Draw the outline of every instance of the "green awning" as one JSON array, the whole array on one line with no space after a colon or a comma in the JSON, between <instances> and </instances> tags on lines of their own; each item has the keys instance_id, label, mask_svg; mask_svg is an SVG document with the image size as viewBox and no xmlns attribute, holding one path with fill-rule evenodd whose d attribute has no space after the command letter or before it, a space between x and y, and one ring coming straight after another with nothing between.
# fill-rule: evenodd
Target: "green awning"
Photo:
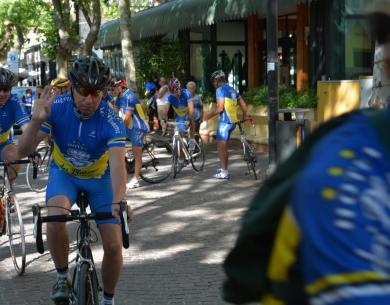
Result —
<instances>
[{"instance_id":1,"label":"green awning","mask_svg":"<svg viewBox=\"0 0 390 305\"><path fill-rule=\"evenodd\" d=\"M217 22L245 18L250 15L257 14L261 16L265 16L267 9L267 0L174 0L153 8L136 13L132 17L132 31L134 40L161 35L179 30L211 25ZM98 40L96 44L97 47L104 48L120 44L119 18L103 24L100 30ZM303 0L279 0L279 12L284 13L293 11L297 3L305 1Z\"/></svg>"}]
</instances>

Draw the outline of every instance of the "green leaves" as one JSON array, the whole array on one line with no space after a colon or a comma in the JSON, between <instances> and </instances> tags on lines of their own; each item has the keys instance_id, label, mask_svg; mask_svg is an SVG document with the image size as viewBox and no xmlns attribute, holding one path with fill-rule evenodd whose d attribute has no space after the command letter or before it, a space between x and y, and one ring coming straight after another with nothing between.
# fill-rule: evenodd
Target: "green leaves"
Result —
<instances>
[{"instance_id":1,"label":"green leaves","mask_svg":"<svg viewBox=\"0 0 390 305\"><path fill-rule=\"evenodd\" d=\"M317 108L317 96L314 90L302 90L297 92L296 90L290 87L284 86L279 86L279 108ZM268 105L268 90L266 86L261 86L253 89L249 89L245 96L245 100L250 104L256 106L264 106Z\"/></svg>"}]
</instances>

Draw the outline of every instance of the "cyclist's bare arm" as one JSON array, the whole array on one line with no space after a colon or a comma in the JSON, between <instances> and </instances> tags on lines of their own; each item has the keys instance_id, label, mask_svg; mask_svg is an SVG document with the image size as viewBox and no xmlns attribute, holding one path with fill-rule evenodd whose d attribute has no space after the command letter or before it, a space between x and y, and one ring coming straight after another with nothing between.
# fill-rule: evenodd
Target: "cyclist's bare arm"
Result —
<instances>
[{"instance_id":1,"label":"cyclist's bare arm","mask_svg":"<svg viewBox=\"0 0 390 305\"><path fill-rule=\"evenodd\" d=\"M19 158L22 158L34 152L39 143L48 135L39 130L41 125L49 116L51 111L51 107L57 95L51 93L52 86L46 86L43 91L40 99L36 100L34 104L33 113L30 123L22 127L23 132L20 140L17 147L18 151Z\"/></svg>"},{"instance_id":2,"label":"cyclist's bare arm","mask_svg":"<svg viewBox=\"0 0 390 305\"><path fill-rule=\"evenodd\" d=\"M205 114L203 118L206 121L211 119L215 116L222 112L223 112L224 108L224 99L218 99L217 104L217 105L216 109L212 112L208 114Z\"/></svg>"},{"instance_id":3,"label":"cyclist's bare arm","mask_svg":"<svg viewBox=\"0 0 390 305\"><path fill-rule=\"evenodd\" d=\"M170 109L170 104L166 104L165 106L164 104L164 118L167 118L168 117L169 107Z\"/></svg>"},{"instance_id":4,"label":"cyclist's bare arm","mask_svg":"<svg viewBox=\"0 0 390 305\"><path fill-rule=\"evenodd\" d=\"M240 99L239 97L238 103L243 113L243 120L251 120L251 116L247 116L248 108L243 98L240 95Z\"/></svg>"},{"instance_id":5,"label":"cyclist's bare arm","mask_svg":"<svg viewBox=\"0 0 390 305\"><path fill-rule=\"evenodd\" d=\"M195 130L194 115L194 108L193 99L190 99L188 102L188 107L189 111L188 115L190 120L190 127L191 137L195 136L194 135Z\"/></svg>"},{"instance_id":6,"label":"cyclist's bare arm","mask_svg":"<svg viewBox=\"0 0 390 305\"><path fill-rule=\"evenodd\" d=\"M112 210L115 216L119 217L119 204L114 204L121 201L125 197L127 174L126 175L125 156L125 148L119 147L113 147L109 149L109 160L110 172L113 194L113 203Z\"/></svg>"},{"instance_id":7,"label":"cyclist's bare arm","mask_svg":"<svg viewBox=\"0 0 390 305\"><path fill-rule=\"evenodd\" d=\"M124 121L124 124L127 129L128 127L130 122L133 114L132 111L128 110L126 110L123 121Z\"/></svg>"}]
</instances>

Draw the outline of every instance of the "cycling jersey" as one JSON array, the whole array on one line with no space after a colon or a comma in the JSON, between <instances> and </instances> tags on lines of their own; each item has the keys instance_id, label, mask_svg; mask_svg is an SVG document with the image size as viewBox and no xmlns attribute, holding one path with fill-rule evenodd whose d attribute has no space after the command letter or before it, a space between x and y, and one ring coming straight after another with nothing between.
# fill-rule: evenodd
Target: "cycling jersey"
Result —
<instances>
[{"instance_id":1,"label":"cycling jersey","mask_svg":"<svg viewBox=\"0 0 390 305\"><path fill-rule=\"evenodd\" d=\"M121 108L124 117L126 111L132 111L132 116L129 125L125 128L132 129L139 129L147 132L149 129L147 120L141 105L136 95L131 90L127 89L122 96L117 99L116 104L118 108Z\"/></svg>"},{"instance_id":2,"label":"cycling jersey","mask_svg":"<svg viewBox=\"0 0 390 305\"><path fill-rule=\"evenodd\" d=\"M314 305L363 305L370 304L381 305L390 304L390 161L374 130L367 122L367 117L361 114L354 116L347 122L326 136L316 145L311 154L312 158L307 162L294 187L290 218L286 223L286 248L299 242L299 252L306 292L310 298L310 303ZM283 265L283 257L294 263L295 258L285 251L278 257L274 257L276 270Z\"/></svg>"},{"instance_id":3,"label":"cycling jersey","mask_svg":"<svg viewBox=\"0 0 390 305\"><path fill-rule=\"evenodd\" d=\"M22 126L29 122L29 115L26 111L25 107L23 105L18 99L16 95L11 95L7 101L4 105L0 107L0 118L1 116L0 125L0 145L5 143L8 140L11 128L15 124Z\"/></svg>"},{"instance_id":4,"label":"cycling jersey","mask_svg":"<svg viewBox=\"0 0 390 305\"><path fill-rule=\"evenodd\" d=\"M27 113L30 114L31 114L32 109L34 100L33 97L27 97L23 96L22 99L22 101L25 107Z\"/></svg>"},{"instance_id":5,"label":"cycling jersey","mask_svg":"<svg viewBox=\"0 0 390 305\"><path fill-rule=\"evenodd\" d=\"M52 133L54 140L54 145L53 158L54 164L70 175L82 179L99 178L108 174L108 149L114 147L125 147L125 131L124 126L117 114L105 103L101 103L95 113L88 119L84 120L80 120L76 112L72 98L70 94L65 94L57 97L52 106L50 115L46 122L41 125L41 131L48 133Z\"/></svg>"},{"instance_id":6,"label":"cycling jersey","mask_svg":"<svg viewBox=\"0 0 390 305\"><path fill-rule=\"evenodd\" d=\"M219 87L216 91L216 97L217 101L222 99L224 102L224 108L219 117L219 122L224 123L233 124L231 123L235 123L239 120L237 118L238 100L240 97L239 93L234 89L227 84L225 82L223 85Z\"/></svg>"},{"instance_id":7,"label":"cycling jersey","mask_svg":"<svg viewBox=\"0 0 390 305\"><path fill-rule=\"evenodd\" d=\"M199 120L200 122L201 118L200 116L203 109L203 106L201 98L199 95L195 95L193 98L194 110L194 121L198 122Z\"/></svg>"},{"instance_id":8,"label":"cycling jersey","mask_svg":"<svg viewBox=\"0 0 390 305\"><path fill-rule=\"evenodd\" d=\"M173 108L177 116L177 118L188 118L188 111L189 113L188 103L189 101L192 97L191 93L186 89L181 89L181 94L179 98L177 98L172 94L168 96L168 102Z\"/></svg>"}]
</instances>

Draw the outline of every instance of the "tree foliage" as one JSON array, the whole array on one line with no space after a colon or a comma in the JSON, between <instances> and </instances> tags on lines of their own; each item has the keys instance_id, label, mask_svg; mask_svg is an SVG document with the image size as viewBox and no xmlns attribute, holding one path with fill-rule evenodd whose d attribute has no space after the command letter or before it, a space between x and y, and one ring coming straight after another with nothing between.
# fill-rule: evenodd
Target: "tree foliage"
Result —
<instances>
[{"instance_id":1,"label":"tree foliage","mask_svg":"<svg viewBox=\"0 0 390 305\"><path fill-rule=\"evenodd\" d=\"M12 46L19 50L27 40L26 35L30 29L34 29L38 27L42 18L43 9L46 4L43 0L1 0L0 3L0 57L3 57Z\"/></svg>"}]
</instances>

